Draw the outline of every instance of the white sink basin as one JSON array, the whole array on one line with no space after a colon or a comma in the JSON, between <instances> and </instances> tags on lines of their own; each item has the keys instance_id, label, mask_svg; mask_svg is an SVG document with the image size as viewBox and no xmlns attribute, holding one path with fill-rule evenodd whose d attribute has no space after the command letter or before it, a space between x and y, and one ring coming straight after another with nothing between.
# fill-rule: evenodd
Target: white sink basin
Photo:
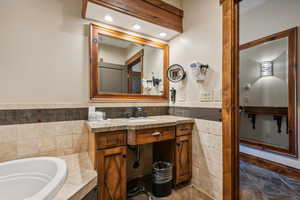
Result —
<instances>
[{"instance_id":1,"label":"white sink basin","mask_svg":"<svg viewBox=\"0 0 300 200\"><path fill-rule=\"evenodd\" d=\"M143 123L150 122L154 122L157 120L151 119L147 119L144 118L140 119L132 119L128 121L131 123Z\"/></svg>"},{"instance_id":2,"label":"white sink basin","mask_svg":"<svg viewBox=\"0 0 300 200\"><path fill-rule=\"evenodd\" d=\"M64 160L58 158L46 157L39 158L34 158L24 159L0 163L0 199L3 200L52 200L58 192L62 187L66 178L67 172L67 168L66 164Z\"/></svg>"}]
</instances>

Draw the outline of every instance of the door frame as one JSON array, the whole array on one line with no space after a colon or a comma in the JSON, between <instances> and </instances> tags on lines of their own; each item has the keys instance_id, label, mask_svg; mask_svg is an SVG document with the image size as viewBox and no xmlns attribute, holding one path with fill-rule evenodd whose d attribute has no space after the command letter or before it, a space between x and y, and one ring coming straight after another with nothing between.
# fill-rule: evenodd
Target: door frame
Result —
<instances>
[{"instance_id":1,"label":"door frame","mask_svg":"<svg viewBox=\"0 0 300 200\"><path fill-rule=\"evenodd\" d=\"M240 0L219 0L223 10L222 16L223 18L223 26L222 30L223 40L222 77L222 116L223 150L223 200L239 200L239 193L240 189L239 178L239 109L239 38L239 4Z\"/></svg>"},{"instance_id":2,"label":"door frame","mask_svg":"<svg viewBox=\"0 0 300 200\"><path fill-rule=\"evenodd\" d=\"M144 64L143 60L144 56L144 48L137 53L126 61L125 64L126 66L127 64L128 72L128 93L130 93L131 95L132 89L132 76L135 75L139 75L141 78L142 81L143 77L143 70ZM141 63L141 72L132 72L132 68L134 64L138 62L139 60ZM141 86L141 90L140 93L143 94L143 86Z\"/></svg>"}]
</instances>

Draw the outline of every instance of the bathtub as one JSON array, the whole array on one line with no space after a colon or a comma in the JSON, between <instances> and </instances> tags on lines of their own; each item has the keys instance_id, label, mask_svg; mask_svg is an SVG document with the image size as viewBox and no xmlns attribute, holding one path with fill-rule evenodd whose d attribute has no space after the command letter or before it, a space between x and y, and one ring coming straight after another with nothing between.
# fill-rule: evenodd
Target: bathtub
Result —
<instances>
[{"instance_id":1,"label":"bathtub","mask_svg":"<svg viewBox=\"0 0 300 200\"><path fill-rule=\"evenodd\" d=\"M17 160L1 163L0 164L0 200L50 200L54 198L57 193L63 185L66 178L67 172L67 168L66 164L64 160L58 158L46 157L41 157L39 158L33 158Z\"/></svg>"}]
</instances>

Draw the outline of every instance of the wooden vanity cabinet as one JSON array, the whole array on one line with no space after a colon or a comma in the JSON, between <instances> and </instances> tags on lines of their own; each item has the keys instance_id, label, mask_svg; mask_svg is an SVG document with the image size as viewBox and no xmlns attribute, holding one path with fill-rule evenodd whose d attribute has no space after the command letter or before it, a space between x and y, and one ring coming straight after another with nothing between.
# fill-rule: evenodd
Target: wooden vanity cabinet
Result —
<instances>
[{"instance_id":1,"label":"wooden vanity cabinet","mask_svg":"<svg viewBox=\"0 0 300 200\"><path fill-rule=\"evenodd\" d=\"M126 131L112 131L114 132L100 133L89 133L89 154L94 167L97 171L98 175L98 200L127 200L127 188L126 190L127 182L127 152Z\"/></svg>"},{"instance_id":2,"label":"wooden vanity cabinet","mask_svg":"<svg viewBox=\"0 0 300 200\"><path fill-rule=\"evenodd\" d=\"M115 131L104 133L89 133L89 154L92 162L98 174L98 200L127 200L127 144L135 145L153 143L153 161L165 161L173 163L174 167L174 185L190 182L192 175L192 134L193 124L181 124L181 125L165 127L146 129L131 131Z\"/></svg>"},{"instance_id":3,"label":"wooden vanity cabinet","mask_svg":"<svg viewBox=\"0 0 300 200\"><path fill-rule=\"evenodd\" d=\"M176 130L176 138L175 159L175 185L177 185L181 183L188 182L191 180L192 176L192 136L193 124L180 124L182 125L177 125Z\"/></svg>"},{"instance_id":4,"label":"wooden vanity cabinet","mask_svg":"<svg viewBox=\"0 0 300 200\"><path fill-rule=\"evenodd\" d=\"M117 148L108 149L97 151L97 155L98 159L97 163L98 169L97 169L99 176L98 175L99 192L98 197L99 195L99 200L127 200L127 192L126 187L127 181L126 168L127 158L126 160L127 152L127 147L115 147Z\"/></svg>"},{"instance_id":5,"label":"wooden vanity cabinet","mask_svg":"<svg viewBox=\"0 0 300 200\"><path fill-rule=\"evenodd\" d=\"M184 182L188 182L191 180L192 174L192 137L191 135L187 135L185 136L177 137L176 140L176 146L175 155L176 153L175 159L176 165L175 163L176 168L175 177L175 184L177 185Z\"/></svg>"}]
</instances>

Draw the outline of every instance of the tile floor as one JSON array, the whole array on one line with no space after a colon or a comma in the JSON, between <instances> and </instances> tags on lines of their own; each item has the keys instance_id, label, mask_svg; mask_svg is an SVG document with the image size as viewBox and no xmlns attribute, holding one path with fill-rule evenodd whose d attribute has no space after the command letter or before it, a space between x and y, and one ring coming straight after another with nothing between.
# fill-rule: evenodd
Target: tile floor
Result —
<instances>
[{"instance_id":1,"label":"tile floor","mask_svg":"<svg viewBox=\"0 0 300 200\"><path fill-rule=\"evenodd\" d=\"M300 182L290 178L268 170L261 168L257 167L254 165L241 161L240 166L241 200L300 200Z\"/></svg>"},{"instance_id":2,"label":"tile floor","mask_svg":"<svg viewBox=\"0 0 300 200\"><path fill-rule=\"evenodd\" d=\"M241 196L240 200L300 200L300 181L295 180L293 179L279 174L265 169L257 167L254 165L241 161L240 164L240 182ZM190 186L174 191L171 196L164 198L160 199L167 200L209 200L202 195L196 190ZM148 197L145 195L140 195L136 197L129 200L148 200ZM155 198L152 200L156 200Z\"/></svg>"},{"instance_id":3,"label":"tile floor","mask_svg":"<svg viewBox=\"0 0 300 200\"><path fill-rule=\"evenodd\" d=\"M204 196L191 186L188 186L183 188L172 192L172 195L169 196L165 198L152 198L151 200L211 200L204 197L206 196ZM128 199L131 200L150 200L148 197L147 195L139 195L139 196L132 198Z\"/></svg>"}]
</instances>

